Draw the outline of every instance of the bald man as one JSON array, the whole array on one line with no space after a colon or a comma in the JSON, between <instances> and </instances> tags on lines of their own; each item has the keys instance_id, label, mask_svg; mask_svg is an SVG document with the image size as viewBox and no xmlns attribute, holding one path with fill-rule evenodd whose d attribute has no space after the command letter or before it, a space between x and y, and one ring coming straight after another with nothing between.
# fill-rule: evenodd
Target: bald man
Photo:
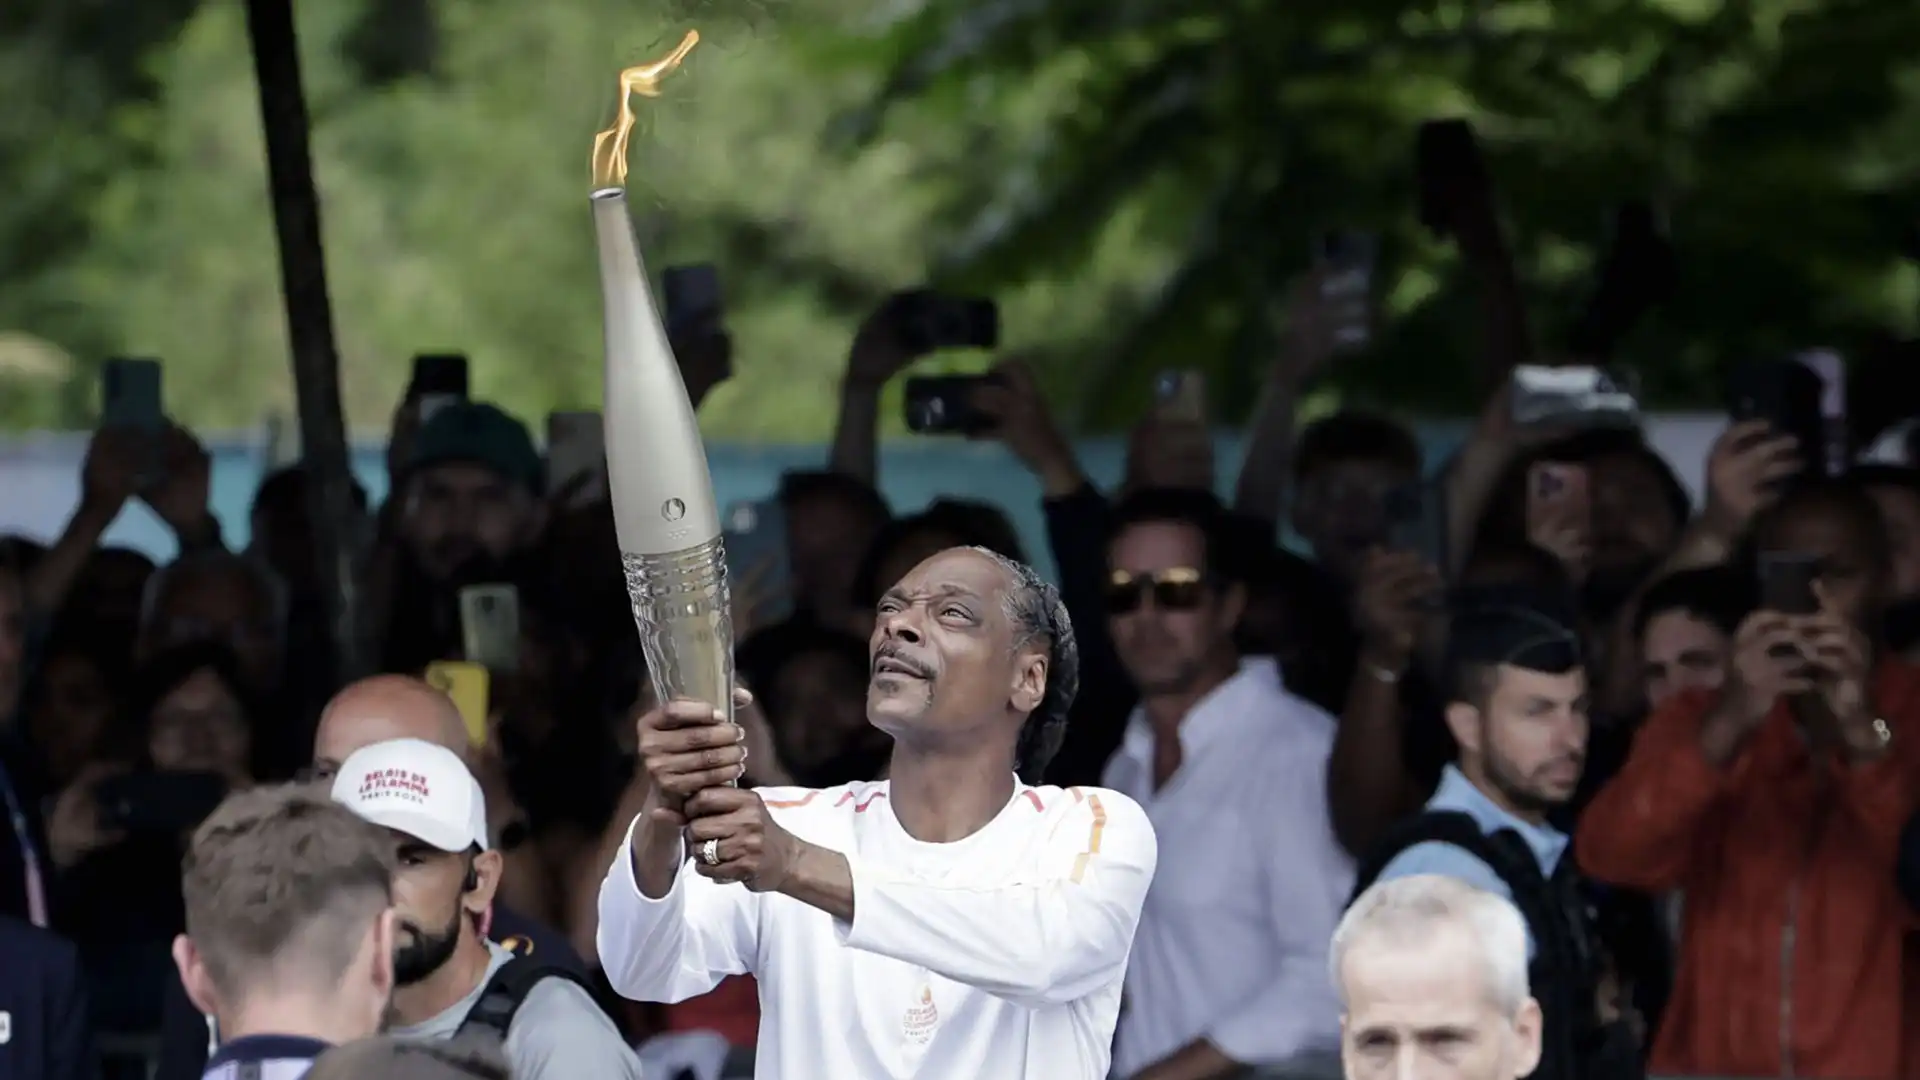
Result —
<instances>
[{"instance_id":1,"label":"bald man","mask_svg":"<svg viewBox=\"0 0 1920 1080\"><path fill-rule=\"evenodd\" d=\"M396 739L415 738L448 748L472 764L473 748L463 719L451 699L422 680L400 675L378 675L353 683L336 694L322 712L314 742L312 763L304 778L329 781L351 754L365 746ZM161 1054L154 1080L200 1080L208 1057L209 1032L204 1017L193 1007L175 973L164 1004ZM496 902L492 910L488 938L515 953L589 977L590 969L563 935Z\"/></svg>"},{"instance_id":2,"label":"bald man","mask_svg":"<svg viewBox=\"0 0 1920 1080\"><path fill-rule=\"evenodd\" d=\"M473 749L463 718L451 698L420 679L399 675L376 675L348 685L330 700L321 714L314 742L312 770L315 779L330 779L347 757L364 746L403 738L417 738L450 749L472 765Z\"/></svg>"}]
</instances>

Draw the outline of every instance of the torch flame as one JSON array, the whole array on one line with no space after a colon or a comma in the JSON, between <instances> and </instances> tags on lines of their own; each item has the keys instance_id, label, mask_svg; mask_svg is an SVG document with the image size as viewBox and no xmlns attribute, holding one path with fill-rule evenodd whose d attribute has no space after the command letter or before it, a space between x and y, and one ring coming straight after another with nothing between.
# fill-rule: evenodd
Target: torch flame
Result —
<instances>
[{"instance_id":1,"label":"torch flame","mask_svg":"<svg viewBox=\"0 0 1920 1080\"><path fill-rule=\"evenodd\" d=\"M591 162L595 190L624 187L628 173L628 146L636 115L631 106L632 94L653 97L660 95L659 85L665 76L676 70L699 41L698 31L689 30L678 46L664 58L651 63L624 69L620 72L618 114L613 126L597 134L594 141Z\"/></svg>"}]
</instances>

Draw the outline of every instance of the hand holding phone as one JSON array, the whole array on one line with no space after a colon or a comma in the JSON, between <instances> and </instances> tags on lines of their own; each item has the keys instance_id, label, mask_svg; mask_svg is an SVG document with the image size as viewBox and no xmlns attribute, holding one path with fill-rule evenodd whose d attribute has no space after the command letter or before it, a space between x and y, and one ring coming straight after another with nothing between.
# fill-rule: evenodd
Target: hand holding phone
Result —
<instances>
[{"instance_id":1,"label":"hand holding phone","mask_svg":"<svg viewBox=\"0 0 1920 1080\"><path fill-rule=\"evenodd\" d=\"M495 672L517 671L520 648L520 615L517 588L509 584L485 584L462 587L458 592L464 659Z\"/></svg>"},{"instance_id":2,"label":"hand holding phone","mask_svg":"<svg viewBox=\"0 0 1920 1080\"><path fill-rule=\"evenodd\" d=\"M1529 468L1526 513L1528 539L1532 544L1558 557L1578 577L1584 574L1592 555L1593 511L1589 471L1583 465L1560 462L1536 462Z\"/></svg>"},{"instance_id":3,"label":"hand holding phone","mask_svg":"<svg viewBox=\"0 0 1920 1080\"><path fill-rule=\"evenodd\" d=\"M1794 359L1750 361L1731 371L1726 391L1728 416L1736 424L1755 420L1764 421L1773 432L1794 438L1803 471L1814 475L1830 474L1828 424L1824 408L1827 388L1818 372Z\"/></svg>"},{"instance_id":4,"label":"hand holding phone","mask_svg":"<svg viewBox=\"0 0 1920 1080\"><path fill-rule=\"evenodd\" d=\"M103 365L101 376L101 428L113 433L109 438L128 441L127 456L136 461L135 489L148 489L160 483L165 474L165 436L167 425L163 406L161 361L149 358L113 358Z\"/></svg>"}]
</instances>

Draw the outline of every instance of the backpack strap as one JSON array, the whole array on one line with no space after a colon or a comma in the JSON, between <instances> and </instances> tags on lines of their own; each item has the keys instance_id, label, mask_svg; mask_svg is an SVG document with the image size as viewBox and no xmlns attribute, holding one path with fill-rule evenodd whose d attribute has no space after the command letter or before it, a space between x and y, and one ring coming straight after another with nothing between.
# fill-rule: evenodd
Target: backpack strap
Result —
<instances>
[{"instance_id":1,"label":"backpack strap","mask_svg":"<svg viewBox=\"0 0 1920 1080\"><path fill-rule=\"evenodd\" d=\"M513 1019L528 994L536 984L549 978L563 979L579 986L591 997L593 990L579 975L563 967L536 963L524 958L513 958L496 970L456 1031L456 1035L464 1035L477 1030L505 1041Z\"/></svg>"}]
</instances>

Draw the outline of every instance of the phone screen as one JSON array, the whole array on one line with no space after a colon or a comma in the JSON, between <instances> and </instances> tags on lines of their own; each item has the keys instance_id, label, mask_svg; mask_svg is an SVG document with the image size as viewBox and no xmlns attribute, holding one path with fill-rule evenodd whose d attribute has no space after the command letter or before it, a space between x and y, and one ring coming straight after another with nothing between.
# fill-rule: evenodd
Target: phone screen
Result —
<instances>
[{"instance_id":1,"label":"phone screen","mask_svg":"<svg viewBox=\"0 0 1920 1080\"><path fill-rule=\"evenodd\" d=\"M711 263L669 267L662 277L662 291L665 318L669 328L676 331L718 321L722 316L723 300L720 278L716 268Z\"/></svg>"},{"instance_id":2,"label":"phone screen","mask_svg":"<svg viewBox=\"0 0 1920 1080\"><path fill-rule=\"evenodd\" d=\"M723 518L723 540L729 576L736 594L751 592L762 604L754 614L756 620L768 625L785 620L792 612L791 568L787 525L783 504L777 496L763 500L735 503L728 508Z\"/></svg>"},{"instance_id":3,"label":"phone screen","mask_svg":"<svg viewBox=\"0 0 1920 1080\"><path fill-rule=\"evenodd\" d=\"M1328 316L1334 320L1332 331L1335 350L1346 351L1364 348L1372 338L1371 300L1378 238L1368 233L1336 230L1322 236L1315 254L1315 262L1320 278L1322 301Z\"/></svg>"},{"instance_id":4,"label":"phone screen","mask_svg":"<svg viewBox=\"0 0 1920 1080\"><path fill-rule=\"evenodd\" d=\"M1761 553L1757 560L1760 579L1762 605L1765 609L1789 615L1807 615L1816 613L1820 608L1813 586L1818 577L1820 561L1816 556L1796 553Z\"/></svg>"},{"instance_id":5,"label":"phone screen","mask_svg":"<svg viewBox=\"0 0 1920 1080\"><path fill-rule=\"evenodd\" d=\"M443 395L464 400L469 394L469 360L464 354L452 353L417 354L413 359L413 365L409 388L409 396Z\"/></svg>"},{"instance_id":6,"label":"phone screen","mask_svg":"<svg viewBox=\"0 0 1920 1080\"><path fill-rule=\"evenodd\" d=\"M1161 418L1182 423L1205 424L1208 416L1205 377L1199 371L1164 371L1155 377L1155 410Z\"/></svg>"},{"instance_id":7,"label":"phone screen","mask_svg":"<svg viewBox=\"0 0 1920 1080\"><path fill-rule=\"evenodd\" d=\"M547 426L547 491L550 496L565 495L564 504L568 509L605 501L608 495L605 452L604 417L599 411L551 412Z\"/></svg>"},{"instance_id":8,"label":"phone screen","mask_svg":"<svg viewBox=\"0 0 1920 1080\"><path fill-rule=\"evenodd\" d=\"M162 394L162 368L159 360L147 358L119 358L107 361L102 369L101 413L103 426L117 427L157 434L165 427Z\"/></svg>"},{"instance_id":9,"label":"phone screen","mask_svg":"<svg viewBox=\"0 0 1920 1080\"><path fill-rule=\"evenodd\" d=\"M1843 472L1853 457L1848 423L1847 374L1845 359L1837 352L1828 348L1801 352L1795 359L1819 376L1822 387L1820 410L1826 443L1825 468L1831 474Z\"/></svg>"},{"instance_id":10,"label":"phone screen","mask_svg":"<svg viewBox=\"0 0 1920 1080\"><path fill-rule=\"evenodd\" d=\"M485 584L462 587L458 595L464 656L467 661L481 665L492 671L509 672L516 670L520 648L520 618L517 588L509 584Z\"/></svg>"}]
</instances>

